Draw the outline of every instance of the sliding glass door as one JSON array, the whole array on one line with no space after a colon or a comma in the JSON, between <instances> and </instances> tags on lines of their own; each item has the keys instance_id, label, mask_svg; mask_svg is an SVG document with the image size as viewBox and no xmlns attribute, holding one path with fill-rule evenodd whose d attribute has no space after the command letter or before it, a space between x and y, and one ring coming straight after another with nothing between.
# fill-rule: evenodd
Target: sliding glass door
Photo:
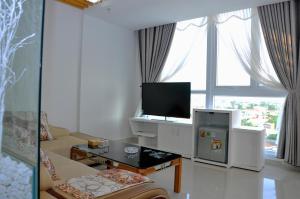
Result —
<instances>
[{"instance_id":1,"label":"sliding glass door","mask_svg":"<svg viewBox=\"0 0 300 199\"><path fill-rule=\"evenodd\" d=\"M13 198L19 198L26 199L37 198L38 175L39 131L40 97L40 81L42 54L42 35L44 4L44 0L1 0L0 5L0 97L0 169L0 199Z\"/></svg>"}]
</instances>

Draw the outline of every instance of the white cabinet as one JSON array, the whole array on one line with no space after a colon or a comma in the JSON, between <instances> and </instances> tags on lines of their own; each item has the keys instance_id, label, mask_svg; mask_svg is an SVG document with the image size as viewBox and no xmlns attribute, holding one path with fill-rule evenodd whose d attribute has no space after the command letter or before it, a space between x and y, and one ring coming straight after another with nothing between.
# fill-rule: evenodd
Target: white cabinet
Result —
<instances>
[{"instance_id":1,"label":"white cabinet","mask_svg":"<svg viewBox=\"0 0 300 199\"><path fill-rule=\"evenodd\" d=\"M154 119L143 117L130 118L130 123L133 134L139 137L139 145L157 148L166 151L181 154L183 157L190 158L195 161L222 166L229 167L233 166L243 168L260 171L264 164L264 129L240 128L240 112L236 110L195 109L193 110L193 122L190 120L171 121ZM222 153L222 157L227 157L225 161L217 161L221 150L226 150L225 156ZM209 151L210 155L209 158L202 157L203 152ZM226 137L223 137L224 132L226 133ZM205 134L202 133L205 128Z\"/></svg>"},{"instance_id":2,"label":"white cabinet","mask_svg":"<svg viewBox=\"0 0 300 199\"><path fill-rule=\"evenodd\" d=\"M192 133L192 126L188 126L173 124L159 124L158 129L158 149L159 149L180 154L184 156L184 157L191 158L192 150L192 146L191 144L193 140Z\"/></svg>"},{"instance_id":3,"label":"white cabinet","mask_svg":"<svg viewBox=\"0 0 300 199\"><path fill-rule=\"evenodd\" d=\"M158 146L157 146L159 149L171 152L173 152L177 153L177 147L179 143L178 129L175 127L171 125L164 124L160 124L158 128Z\"/></svg>"},{"instance_id":4,"label":"white cabinet","mask_svg":"<svg viewBox=\"0 0 300 199\"><path fill-rule=\"evenodd\" d=\"M179 128L179 146L181 154L182 155L185 157L191 158L192 156L192 152L193 148L192 147L193 137L192 126L182 126L180 127Z\"/></svg>"},{"instance_id":5,"label":"white cabinet","mask_svg":"<svg viewBox=\"0 0 300 199\"><path fill-rule=\"evenodd\" d=\"M233 156L232 165L235 167L243 168L252 170L259 171L263 168L264 164L264 147L265 133L265 129L263 128L252 128L249 127L245 128L235 128L233 129L232 138L232 158Z\"/></svg>"},{"instance_id":6,"label":"white cabinet","mask_svg":"<svg viewBox=\"0 0 300 199\"><path fill-rule=\"evenodd\" d=\"M192 156L192 151L193 135L192 124L191 120L180 120L172 121L152 119L139 117L135 117L130 119L131 130L135 136L138 136L139 144L140 145L148 147L153 147L162 150L175 153L180 154L184 157L191 158Z\"/></svg>"},{"instance_id":7,"label":"white cabinet","mask_svg":"<svg viewBox=\"0 0 300 199\"><path fill-rule=\"evenodd\" d=\"M158 124L154 122L152 122L138 118L131 118L130 120L130 124L133 135L137 136L138 138L138 144L142 146L155 147L156 147L157 143L157 138Z\"/></svg>"}]
</instances>

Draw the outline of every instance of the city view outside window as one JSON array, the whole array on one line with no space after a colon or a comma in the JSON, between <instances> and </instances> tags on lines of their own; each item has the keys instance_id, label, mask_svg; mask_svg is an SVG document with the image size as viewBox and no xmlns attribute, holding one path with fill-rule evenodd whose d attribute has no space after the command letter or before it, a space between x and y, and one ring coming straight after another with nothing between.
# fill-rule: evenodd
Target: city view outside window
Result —
<instances>
[{"instance_id":1,"label":"city view outside window","mask_svg":"<svg viewBox=\"0 0 300 199\"><path fill-rule=\"evenodd\" d=\"M216 96L214 99L214 107L220 109L236 109L240 110L241 114L241 126L259 127L263 127L266 129L265 142L265 146L266 154L274 156L277 151L277 147L279 136L281 116L281 112L283 107L284 98L267 98L245 97L221 96Z\"/></svg>"}]
</instances>

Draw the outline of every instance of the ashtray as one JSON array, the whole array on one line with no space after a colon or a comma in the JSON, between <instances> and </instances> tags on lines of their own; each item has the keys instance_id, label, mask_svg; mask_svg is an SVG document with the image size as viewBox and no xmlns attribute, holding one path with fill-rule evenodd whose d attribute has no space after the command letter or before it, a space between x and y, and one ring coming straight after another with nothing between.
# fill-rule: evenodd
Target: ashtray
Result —
<instances>
[{"instance_id":1,"label":"ashtray","mask_svg":"<svg viewBox=\"0 0 300 199\"><path fill-rule=\"evenodd\" d=\"M124 151L129 154L133 154L138 153L139 149L138 147L126 147L125 146Z\"/></svg>"}]
</instances>

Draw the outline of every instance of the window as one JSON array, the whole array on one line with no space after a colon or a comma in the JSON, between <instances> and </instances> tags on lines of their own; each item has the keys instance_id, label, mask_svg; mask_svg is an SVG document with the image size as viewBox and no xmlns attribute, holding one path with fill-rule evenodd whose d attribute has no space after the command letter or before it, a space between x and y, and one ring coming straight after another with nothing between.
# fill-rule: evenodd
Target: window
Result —
<instances>
[{"instance_id":1,"label":"window","mask_svg":"<svg viewBox=\"0 0 300 199\"><path fill-rule=\"evenodd\" d=\"M237 18L232 18L225 22L216 25L217 31L223 34L217 34L217 75L216 82L217 86L250 86L250 76L246 72L241 66L240 61L236 58L236 54L233 48L227 48L230 44L232 33L230 33L234 30L238 33L238 30L247 27L251 32L251 20L244 21ZM247 38L245 38L243 34L238 34L234 34L235 37L238 37L239 45L247 45ZM232 73L239 74L233 78ZM220 18L225 18L224 16ZM224 19L219 19L222 20Z\"/></svg>"},{"instance_id":2,"label":"window","mask_svg":"<svg viewBox=\"0 0 300 199\"><path fill-rule=\"evenodd\" d=\"M170 52L162 73L162 79L167 82L191 82L191 93L192 91L191 100L191 109L196 108L205 108L206 98L205 92L206 88L206 72L207 42L207 18L199 18L201 19L196 19L184 21L177 24L177 28L170 51ZM169 78L168 74L172 74Z\"/></svg>"},{"instance_id":3,"label":"window","mask_svg":"<svg viewBox=\"0 0 300 199\"><path fill-rule=\"evenodd\" d=\"M252 97L247 97L225 96L214 96L214 107L218 109L239 109L241 112L241 126L260 127L264 127L266 130L266 138L265 147L266 153L270 155L274 155L277 151L277 145L279 136L278 135L280 128L280 114L282 110L284 102L284 98L274 98Z\"/></svg>"},{"instance_id":4,"label":"window","mask_svg":"<svg viewBox=\"0 0 300 199\"><path fill-rule=\"evenodd\" d=\"M205 108L205 104L206 98L205 94L201 94L193 93L191 95L191 109L196 108Z\"/></svg>"},{"instance_id":5,"label":"window","mask_svg":"<svg viewBox=\"0 0 300 199\"><path fill-rule=\"evenodd\" d=\"M202 108L218 108L237 109L241 110L242 116L241 126L263 126L267 129L266 134L266 141L265 148L268 153L274 155L276 151L277 146L280 118L280 113L287 93L268 88L257 82L246 72L241 64L241 60L236 56L236 52L229 46L233 39L237 39L239 45L249 45L247 38L240 34L241 31L250 31L252 36L252 31L261 31L253 29L253 24L252 17L243 17L240 11L204 18L195 19L177 23L177 28L175 34L173 43L164 69L162 73L162 81L173 82L184 82L189 81L192 83L191 98L191 108L199 107ZM259 56L265 57L268 53L264 45L259 42ZM247 9L246 12L251 13L251 9ZM232 31L235 31L234 38L232 36Z\"/></svg>"}]
</instances>

